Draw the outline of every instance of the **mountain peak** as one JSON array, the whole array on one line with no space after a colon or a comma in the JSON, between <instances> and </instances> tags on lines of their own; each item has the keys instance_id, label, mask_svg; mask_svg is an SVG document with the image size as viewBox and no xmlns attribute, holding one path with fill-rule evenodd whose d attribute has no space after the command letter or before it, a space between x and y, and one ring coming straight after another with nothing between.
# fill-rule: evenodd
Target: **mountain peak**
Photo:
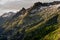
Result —
<instances>
[{"instance_id":1,"label":"mountain peak","mask_svg":"<svg viewBox=\"0 0 60 40\"><path fill-rule=\"evenodd\" d=\"M60 4L60 1L55 1L51 3L57 4Z\"/></svg>"},{"instance_id":2,"label":"mountain peak","mask_svg":"<svg viewBox=\"0 0 60 40\"><path fill-rule=\"evenodd\" d=\"M9 13L5 13L1 16L4 17L9 17L13 15L15 15L15 13L13 12L7 12Z\"/></svg>"},{"instance_id":3,"label":"mountain peak","mask_svg":"<svg viewBox=\"0 0 60 40\"><path fill-rule=\"evenodd\" d=\"M35 6L39 6L42 5L42 2L37 2L33 5Z\"/></svg>"},{"instance_id":4,"label":"mountain peak","mask_svg":"<svg viewBox=\"0 0 60 40\"><path fill-rule=\"evenodd\" d=\"M35 6L48 6L53 5L60 4L60 1L54 1L52 2L47 3L37 2L33 5Z\"/></svg>"},{"instance_id":5,"label":"mountain peak","mask_svg":"<svg viewBox=\"0 0 60 40\"><path fill-rule=\"evenodd\" d=\"M24 7L20 10L22 11L26 10Z\"/></svg>"}]
</instances>

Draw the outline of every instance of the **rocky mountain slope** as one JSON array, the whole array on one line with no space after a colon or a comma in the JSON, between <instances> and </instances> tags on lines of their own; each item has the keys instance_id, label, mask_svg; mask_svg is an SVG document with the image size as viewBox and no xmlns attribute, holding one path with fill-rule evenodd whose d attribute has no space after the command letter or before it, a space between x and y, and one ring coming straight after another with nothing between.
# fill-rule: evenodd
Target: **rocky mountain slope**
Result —
<instances>
[{"instance_id":1,"label":"rocky mountain slope","mask_svg":"<svg viewBox=\"0 0 60 40\"><path fill-rule=\"evenodd\" d=\"M31 7L27 9L23 8L18 12L8 21L7 21L2 25L1 26L2 31L0 33L0 40L60 40L60 35L59 37L60 33L59 34L60 30L60 2L59 1L56 1L48 3L44 3L38 2L36 3Z\"/></svg>"},{"instance_id":2,"label":"rocky mountain slope","mask_svg":"<svg viewBox=\"0 0 60 40\"><path fill-rule=\"evenodd\" d=\"M15 14L14 12L7 12L9 13L4 13L4 14L0 16L0 25L1 25L5 22L11 19Z\"/></svg>"},{"instance_id":3,"label":"rocky mountain slope","mask_svg":"<svg viewBox=\"0 0 60 40\"><path fill-rule=\"evenodd\" d=\"M4 13L4 14L0 16L0 26L5 22L11 19L15 14L14 12L7 12L9 13Z\"/></svg>"}]
</instances>

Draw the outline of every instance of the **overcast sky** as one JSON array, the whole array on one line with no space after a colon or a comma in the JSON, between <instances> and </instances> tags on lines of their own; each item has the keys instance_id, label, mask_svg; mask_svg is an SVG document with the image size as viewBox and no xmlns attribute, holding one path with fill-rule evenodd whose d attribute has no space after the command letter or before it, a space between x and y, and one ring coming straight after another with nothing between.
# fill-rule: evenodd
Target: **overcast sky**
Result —
<instances>
[{"instance_id":1,"label":"overcast sky","mask_svg":"<svg viewBox=\"0 0 60 40\"><path fill-rule=\"evenodd\" d=\"M60 1L58 0L0 0L0 15L1 15L6 12L11 11L15 11L19 10L23 7L27 8L31 6L36 2L40 1L41 2L47 2L56 1Z\"/></svg>"}]
</instances>

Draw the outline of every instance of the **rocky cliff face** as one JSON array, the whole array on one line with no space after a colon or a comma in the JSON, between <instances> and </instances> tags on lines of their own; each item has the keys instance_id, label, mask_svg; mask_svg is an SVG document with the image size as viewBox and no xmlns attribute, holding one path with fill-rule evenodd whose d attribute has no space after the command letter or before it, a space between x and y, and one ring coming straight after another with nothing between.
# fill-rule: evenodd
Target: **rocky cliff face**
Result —
<instances>
[{"instance_id":1,"label":"rocky cliff face","mask_svg":"<svg viewBox=\"0 0 60 40\"><path fill-rule=\"evenodd\" d=\"M52 39L55 40L56 39L56 40L59 40L60 36L58 36L59 35L59 31L60 31L60 2L59 1L50 2L50 3L41 3L41 2L38 2L34 4L33 6L27 9L24 8L22 8L23 9L16 13L9 21L5 22L2 26L1 28L2 28L3 31L0 33L0 40L52 40ZM56 34L57 32L58 34ZM54 35L53 34L54 34ZM55 34L56 34L56 35ZM50 35L50 36L49 35ZM56 36L57 35L57 36ZM51 37L52 36L52 37ZM55 38L56 37L56 38Z\"/></svg>"}]
</instances>

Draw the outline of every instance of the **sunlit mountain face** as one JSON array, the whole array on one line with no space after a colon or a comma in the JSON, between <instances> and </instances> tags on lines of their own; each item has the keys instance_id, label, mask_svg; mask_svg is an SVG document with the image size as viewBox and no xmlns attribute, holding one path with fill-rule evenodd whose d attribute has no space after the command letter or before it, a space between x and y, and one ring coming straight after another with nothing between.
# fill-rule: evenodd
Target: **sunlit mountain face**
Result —
<instances>
[{"instance_id":1,"label":"sunlit mountain face","mask_svg":"<svg viewBox=\"0 0 60 40\"><path fill-rule=\"evenodd\" d=\"M58 0L0 0L0 40L60 40L60 1Z\"/></svg>"}]
</instances>

